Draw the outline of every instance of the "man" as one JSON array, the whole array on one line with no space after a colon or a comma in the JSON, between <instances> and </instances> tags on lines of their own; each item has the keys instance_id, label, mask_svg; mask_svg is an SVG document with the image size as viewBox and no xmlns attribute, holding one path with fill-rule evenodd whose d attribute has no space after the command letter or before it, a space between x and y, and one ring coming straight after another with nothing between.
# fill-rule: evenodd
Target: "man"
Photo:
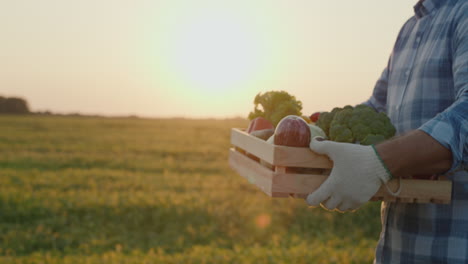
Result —
<instances>
[{"instance_id":1,"label":"man","mask_svg":"<svg viewBox=\"0 0 468 264\"><path fill-rule=\"evenodd\" d=\"M452 202L448 205L426 204L408 204L393 202L382 204L382 230L376 252L375 263L468 263L468 41L468 0L427 0L418 2L414 8L416 14L406 22L399 34L387 66L376 85L372 96L366 103L377 110L386 112L397 129L397 137L376 146L364 146L326 141L315 138L311 143L311 150L329 155L335 164L330 176L318 190L308 196L307 201L310 206L321 205L327 209L344 211L356 209L369 200L381 185L393 177L403 177L411 175L446 174L453 182Z\"/></svg>"}]
</instances>

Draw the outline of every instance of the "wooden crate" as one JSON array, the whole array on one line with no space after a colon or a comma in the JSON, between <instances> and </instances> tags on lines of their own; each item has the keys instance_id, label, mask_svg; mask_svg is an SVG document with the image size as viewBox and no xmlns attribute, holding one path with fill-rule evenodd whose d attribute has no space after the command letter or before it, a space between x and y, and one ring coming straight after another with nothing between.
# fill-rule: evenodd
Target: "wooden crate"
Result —
<instances>
[{"instance_id":1,"label":"wooden crate","mask_svg":"<svg viewBox=\"0 0 468 264\"><path fill-rule=\"evenodd\" d=\"M304 198L315 190L323 183L330 173L333 163L327 156L318 154L307 148L301 148L281 146L270 144L265 141L250 135L241 129L233 128L231 134L231 143L234 147L229 150L229 164L236 172L258 187L270 197L289 197ZM437 180L409 179L400 180L401 188L400 194L396 197L388 193L384 185L380 188L372 200L396 201L410 203L438 203L445 204L450 203L452 187L451 181L445 179ZM399 182L396 178L387 183L392 191L398 190Z\"/></svg>"}]
</instances>

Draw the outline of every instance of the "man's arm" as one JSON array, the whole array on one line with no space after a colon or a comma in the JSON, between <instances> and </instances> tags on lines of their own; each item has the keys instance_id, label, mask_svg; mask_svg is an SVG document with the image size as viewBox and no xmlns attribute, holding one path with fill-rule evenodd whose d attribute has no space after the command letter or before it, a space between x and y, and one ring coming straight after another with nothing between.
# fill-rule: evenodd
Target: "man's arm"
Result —
<instances>
[{"instance_id":1,"label":"man's arm","mask_svg":"<svg viewBox=\"0 0 468 264\"><path fill-rule=\"evenodd\" d=\"M356 144L327 141L316 137L311 141L310 148L317 153L327 155L335 163L329 176L321 186L307 197L307 203L312 206L320 205L331 210L347 211L356 209L371 198L377 191L383 182L384 185L390 180L392 175L399 177L412 176L424 174L435 174L444 172L450 169L452 165L452 152L431 136L420 130L415 130L408 134L375 146L364 146Z\"/></svg>"},{"instance_id":2,"label":"man's arm","mask_svg":"<svg viewBox=\"0 0 468 264\"><path fill-rule=\"evenodd\" d=\"M315 138L311 141L310 148L317 153L328 155L333 161L334 165L330 175L321 186L307 197L307 203L312 206L322 205L331 210L336 209L341 211L354 210L369 200L380 187L382 183L386 183L391 177L387 169L396 176L401 176L442 173L447 171L451 172L463 167L467 170L468 164L468 3L464 1L463 6L459 9L460 19L454 34L452 73L453 73L455 102L449 107L422 125L419 129L397 138L373 147L319 140ZM381 104L386 95L382 93L378 96L374 96L373 100ZM371 103L377 109L379 104L376 105Z\"/></svg>"},{"instance_id":3,"label":"man's arm","mask_svg":"<svg viewBox=\"0 0 468 264\"><path fill-rule=\"evenodd\" d=\"M456 169L459 165L467 162L468 138L468 121L467 117L468 113L468 5L466 2L459 11L461 16L455 30L453 44L453 74L456 100L453 105L429 121L420 128L398 138L383 143L376 146L377 151L388 168L393 175L398 177L410 175L433 174L443 173L451 169Z\"/></svg>"},{"instance_id":4,"label":"man's arm","mask_svg":"<svg viewBox=\"0 0 468 264\"><path fill-rule=\"evenodd\" d=\"M431 136L420 130L415 130L405 135L382 143L376 146L376 149L386 166L394 177L405 177L419 175L429 175L442 173L448 171L452 165L452 155L451 151L443 146Z\"/></svg>"}]
</instances>

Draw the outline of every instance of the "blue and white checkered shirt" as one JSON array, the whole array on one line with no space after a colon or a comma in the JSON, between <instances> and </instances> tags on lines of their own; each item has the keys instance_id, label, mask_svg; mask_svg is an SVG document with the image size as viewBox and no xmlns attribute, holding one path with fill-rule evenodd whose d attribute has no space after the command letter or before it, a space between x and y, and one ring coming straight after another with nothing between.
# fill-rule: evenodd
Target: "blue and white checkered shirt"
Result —
<instances>
[{"instance_id":1,"label":"blue and white checkered shirt","mask_svg":"<svg viewBox=\"0 0 468 264\"><path fill-rule=\"evenodd\" d=\"M397 135L416 129L423 130L443 145L451 150L454 162L448 176L453 182L452 202L448 205L389 203L382 203L382 230L376 252L375 263L468 263L468 105L468 0L428 0L418 2L415 7L415 16L409 19L400 31L388 64L376 85L372 96L367 103L377 109L386 112L397 129Z\"/></svg>"}]
</instances>

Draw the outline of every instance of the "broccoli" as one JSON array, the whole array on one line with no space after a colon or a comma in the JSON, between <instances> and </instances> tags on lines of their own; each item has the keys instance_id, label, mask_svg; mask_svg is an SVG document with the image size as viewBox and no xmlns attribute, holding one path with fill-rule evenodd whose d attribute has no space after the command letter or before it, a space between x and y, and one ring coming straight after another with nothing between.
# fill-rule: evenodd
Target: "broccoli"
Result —
<instances>
[{"instance_id":1,"label":"broccoli","mask_svg":"<svg viewBox=\"0 0 468 264\"><path fill-rule=\"evenodd\" d=\"M268 120L276 127L280 120L286 116L290 115L294 115L301 116L302 102L298 100L293 96L284 91L270 91L263 94L261 93L257 94L254 100L254 104L255 106L253 111L248 114L249 121L257 117L263 117ZM260 105L262 109L259 108L259 104Z\"/></svg>"},{"instance_id":2,"label":"broccoli","mask_svg":"<svg viewBox=\"0 0 468 264\"><path fill-rule=\"evenodd\" d=\"M353 143L354 139L353 134L351 130L345 126L340 124L331 125L329 138L333 140L333 141L344 142Z\"/></svg>"},{"instance_id":3,"label":"broccoli","mask_svg":"<svg viewBox=\"0 0 468 264\"><path fill-rule=\"evenodd\" d=\"M317 121L316 125L320 127L328 136L330 132L330 127L331 123L334 118L335 114L339 112L345 108L340 108L336 107L330 112L324 112L320 113L319 118Z\"/></svg>"},{"instance_id":4,"label":"broccoli","mask_svg":"<svg viewBox=\"0 0 468 264\"><path fill-rule=\"evenodd\" d=\"M355 107L347 106L343 108L335 108L330 112L321 113L316 125L323 129L327 135L331 140L339 142L358 143L364 145L372 145L393 137L396 131L389 118L385 113L378 113L370 107L365 105L359 105Z\"/></svg>"}]
</instances>

